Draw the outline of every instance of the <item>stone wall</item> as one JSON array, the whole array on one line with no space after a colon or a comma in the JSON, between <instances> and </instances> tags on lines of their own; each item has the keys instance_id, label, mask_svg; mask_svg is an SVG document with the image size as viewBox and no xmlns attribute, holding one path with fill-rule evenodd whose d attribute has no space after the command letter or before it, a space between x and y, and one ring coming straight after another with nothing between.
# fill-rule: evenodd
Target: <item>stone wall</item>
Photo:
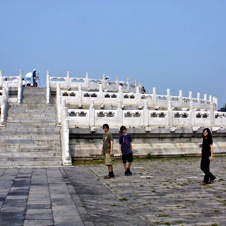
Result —
<instances>
[{"instance_id":1,"label":"stone wall","mask_svg":"<svg viewBox=\"0 0 226 226\"><path fill-rule=\"evenodd\" d=\"M162 128L156 128L150 132L146 132L142 129L138 129L128 128L128 133L130 133L133 140L134 156L144 157L147 156L185 156L200 155L201 150L198 146L202 141L202 128L197 131L193 133L191 129L179 129L173 133L168 130L170 129ZM70 129L70 142L69 140L70 151L72 159L83 158L101 158L102 142L102 129L99 129L92 133L90 133L88 129ZM226 153L226 131L225 129L221 131L213 132L214 150L216 154L222 153ZM114 155L119 156L118 140L120 135L117 129L110 129L113 135L114 141Z\"/></svg>"}]
</instances>

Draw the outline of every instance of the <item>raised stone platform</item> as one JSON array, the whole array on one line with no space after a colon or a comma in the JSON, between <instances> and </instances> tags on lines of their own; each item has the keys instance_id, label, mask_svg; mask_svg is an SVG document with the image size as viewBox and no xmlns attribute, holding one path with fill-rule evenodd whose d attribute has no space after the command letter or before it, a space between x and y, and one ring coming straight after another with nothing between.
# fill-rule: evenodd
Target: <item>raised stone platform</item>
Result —
<instances>
[{"instance_id":1,"label":"raised stone platform","mask_svg":"<svg viewBox=\"0 0 226 226\"><path fill-rule=\"evenodd\" d=\"M102 79L92 79L86 74L85 78L72 78L68 72L66 77L53 77L47 71L46 80L46 88L35 88L25 89L24 94L22 87L22 72L17 76L6 77L0 72L1 133L0 140L2 147L1 156L4 162L12 166L27 164L36 165L71 165L72 158L91 158L100 156L102 145L102 125L108 123L114 138L114 154L119 156L118 149L119 126L125 125L132 136L135 156L156 156L195 155L200 152L198 145L201 141L202 130L207 127L211 129L214 139L215 153L225 153L226 147L226 113L217 111L217 98L204 94L203 99L199 93L194 98L191 91L188 96L183 96L181 89L178 96L171 96L169 88L165 95L159 95L154 87L152 92L143 93L142 84L135 82L131 84L128 79L124 83L117 77L115 81L108 80L104 75ZM38 90L41 92L39 97Z\"/></svg>"}]
</instances>

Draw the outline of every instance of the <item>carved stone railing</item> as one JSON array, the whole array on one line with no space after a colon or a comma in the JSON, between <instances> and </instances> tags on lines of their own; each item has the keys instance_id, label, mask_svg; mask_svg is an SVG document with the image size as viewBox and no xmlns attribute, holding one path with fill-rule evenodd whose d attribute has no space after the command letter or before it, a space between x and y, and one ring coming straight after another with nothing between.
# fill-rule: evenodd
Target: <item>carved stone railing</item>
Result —
<instances>
[{"instance_id":1,"label":"carved stone railing","mask_svg":"<svg viewBox=\"0 0 226 226\"><path fill-rule=\"evenodd\" d=\"M18 76L3 76L3 73L1 69L0 71L0 87L2 87L2 88L6 86L9 89L7 90L13 89L17 90L17 102L20 103L21 103L22 99L22 70L20 70L20 72Z\"/></svg>"},{"instance_id":2,"label":"carved stone railing","mask_svg":"<svg viewBox=\"0 0 226 226\"><path fill-rule=\"evenodd\" d=\"M217 107L217 98L211 96L210 95L208 101L206 93L203 99L200 98L200 93L198 93L196 98L192 97L192 92L190 92L188 97L182 97L182 91L180 90L178 96L171 96L169 88L166 95L158 95L155 88L153 88L153 93L143 94L141 92L140 86L134 87L134 92L123 92L123 86L118 84L118 90L114 92L110 92L104 89L104 83L106 86L106 81L98 80L98 87L93 91L89 91L90 81L87 74L85 79L81 79L80 83L76 78L76 89L71 89L71 79L68 72L66 79L61 77L59 79L65 81L62 83L58 82L56 84L57 96L58 124L62 119L62 108L60 103L65 101L69 114L69 128L78 127L91 128L100 127L107 121L113 127L118 127L124 124L139 128L140 127L147 128L147 132L152 127L170 127L172 132L177 128L192 127L194 131L198 128L206 126L211 127L226 127L226 119L224 115L216 111ZM50 80L50 90L52 85Z\"/></svg>"},{"instance_id":3,"label":"carved stone railing","mask_svg":"<svg viewBox=\"0 0 226 226\"><path fill-rule=\"evenodd\" d=\"M110 92L116 92L119 90L119 86L121 86L124 93L125 92L135 92L137 86L136 81L134 84L130 84L128 77L126 82L122 81L119 81L119 80L118 76L115 81L112 81L107 79L106 80L107 76L103 75L102 79L92 79L88 77L88 73L87 72L85 78L76 78L70 77L70 74L68 70L67 73L66 77L58 76L54 76L54 77L49 75L49 72L47 72L48 77L48 86L52 89L56 89L58 83L60 83L60 88L63 89L67 90L72 89L78 89L81 84L81 90L92 91L98 91L100 88L100 83L101 85L101 89Z\"/></svg>"},{"instance_id":4,"label":"carved stone railing","mask_svg":"<svg viewBox=\"0 0 226 226\"><path fill-rule=\"evenodd\" d=\"M72 97L74 103L78 101L80 106L89 104L90 98L94 98L94 104L100 104L104 107L106 100L108 104L110 100L112 105L117 106L118 101L122 101L122 105L138 105L141 109L144 105L144 100L147 100L147 104L148 108L157 109L168 109L168 103L171 102L173 109L180 109L185 110L190 109L191 103L192 103L195 109L199 110L203 109L208 110L212 109L217 110L218 107L217 98L210 96L208 100L205 93L203 99L200 98L200 93L197 93L197 97L192 97L192 92L189 92L189 96L187 97L182 96L182 90L180 90L178 96L172 96L169 89L167 89L167 95L160 95L156 93L156 89L154 87L152 93L148 93L144 94L141 93L141 84L137 85L136 82L132 85L129 84L129 78L125 84L116 77L116 81L106 80L106 76L104 74L102 79L90 79L87 73L85 78L71 78L68 71L66 77L51 77L47 71L47 95L48 93L47 102L48 102L50 98L50 91L54 89L56 90L59 83L60 85L61 92L63 96Z\"/></svg>"},{"instance_id":5,"label":"carved stone railing","mask_svg":"<svg viewBox=\"0 0 226 226\"><path fill-rule=\"evenodd\" d=\"M65 99L68 105L76 105L80 108L85 106L89 106L91 98L92 100L93 98L95 106L100 106L100 108L104 108L106 106L111 106L116 108L120 100L122 104L122 108L126 108L131 107L140 109L144 108L145 103L148 109L156 109L167 110L170 103L173 110L190 110L192 105L192 109L201 110L217 110L217 100L210 96L209 100L206 99L206 95L204 95L204 99L200 99L200 93L197 94L197 98L193 98L191 92L189 93L189 97L175 96L171 96L169 90L167 90L167 95L158 95L154 92L151 94L141 94L138 87L135 93L123 93L120 86L118 92L105 92L100 89L98 92L90 92L82 90L80 84L77 91L73 91L61 90L60 94L64 100Z\"/></svg>"},{"instance_id":6,"label":"carved stone railing","mask_svg":"<svg viewBox=\"0 0 226 226\"><path fill-rule=\"evenodd\" d=\"M127 125L132 128L146 128L147 132L151 128L167 127L174 128L191 128L195 131L199 128L205 127L216 128L226 128L226 113L213 111L200 111L190 110L186 111L158 110L150 110L146 109L138 110L123 110L119 108L115 110L97 110L92 107L93 103L92 102L89 109L68 109L69 115L69 127L72 128L78 127L79 128L101 128L103 124L107 122L113 128L118 128L123 124Z\"/></svg>"}]
</instances>

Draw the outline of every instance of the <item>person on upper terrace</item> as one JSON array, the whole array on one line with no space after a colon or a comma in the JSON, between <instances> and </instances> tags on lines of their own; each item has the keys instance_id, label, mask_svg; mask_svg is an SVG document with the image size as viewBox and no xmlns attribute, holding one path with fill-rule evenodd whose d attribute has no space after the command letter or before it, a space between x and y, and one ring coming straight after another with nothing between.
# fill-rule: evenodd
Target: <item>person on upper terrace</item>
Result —
<instances>
[{"instance_id":1,"label":"person on upper terrace","mask_svg":"<svg viewBox=\"0 0 226 226\"><path fill-rule=\"evenodd\" d=\"M142 94L145 94L146 92L145 88L143 87L145 86L142 86L141 91Z\"/></svg>"},{"instance_id":2,"label":"person on upper terrace","mask_svg":"<svg viewBox=\"0 0 226 226\"><path fill-rule=\"evenodd\" d=\"M34 69L33 72L32 76L33 80L32 83L33 81L33 87L37 87L38 86L37 81L36 69Z\"/></svg>"},{"instance_id":3,"label":"person on upper terrace","mask_svg":"<svg viewBox=\"0 0 226 226\"><path fill-rule=\"evenodd\" d=\"M26 87L26 83L24 78L22 78L22 87Z\"/></svg>"},{"instance_id":4,"label":"person on upper terrace","mask_svg":"<svg viewBox=\"0 0 226 226\"><path fill-rule=\"evenodd\" d=\"M107 84L109 84L110 78L109 76L105 76L106 85Z\"/></svg>"}]
</instances>

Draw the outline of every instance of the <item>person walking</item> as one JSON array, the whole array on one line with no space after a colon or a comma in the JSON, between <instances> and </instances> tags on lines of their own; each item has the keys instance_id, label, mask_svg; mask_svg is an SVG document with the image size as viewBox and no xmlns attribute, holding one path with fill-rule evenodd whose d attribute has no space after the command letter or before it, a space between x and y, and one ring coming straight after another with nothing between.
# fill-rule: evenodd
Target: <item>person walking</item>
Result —
<instances>
[{"instance_id":1,"label":"person walking","mask_svg":"<svg viewBox=\"0 0 226 226\"><path fill-rule=\"evenodd\" d=\"M112 179L114 178L113 167L112 161L113 153L113 137L111 133L109 131L109 126L108 124L104 124L103 127L104 132L103 135L103 142L102 153L104 156L104 161L106 166L108 166L108 170L109 174L106 176L104 176L104 179Z\"/></svg>"},{"instance_id":2,"label":"person walking","mask_svg":"<svg viewBox=\"0 0 226 226\"><path fill-rule=\"evenodd\" d=\"M213 182L216 178L210 171L210 161L212 161L213 160L214 152L212 136L211 131L207 128L206 127L203 131L202 135L203 139L202 143L200 146L202 149L201 162L200 167L201 169L204 173L205 174L204 179L200 184L201 185L205 185Z\"/></svg>"},{"instance_id":3,"label":"person walking","mask_svg":"<svg viewBox=\"0 0 226 226\"><path fill-rule=\"evenodd\" d=\"M133 174L132 173L130 169L133 161L133 155L132 140L131 135L127 133L127 130L125 126L121 126L120 128L121 136L119 138L119 146L120 156L122 156L122 160L124 168L125 174L125 176L129 176ZM128 161L128 165L127 163Z\"/></svg>"}]
</instances>

